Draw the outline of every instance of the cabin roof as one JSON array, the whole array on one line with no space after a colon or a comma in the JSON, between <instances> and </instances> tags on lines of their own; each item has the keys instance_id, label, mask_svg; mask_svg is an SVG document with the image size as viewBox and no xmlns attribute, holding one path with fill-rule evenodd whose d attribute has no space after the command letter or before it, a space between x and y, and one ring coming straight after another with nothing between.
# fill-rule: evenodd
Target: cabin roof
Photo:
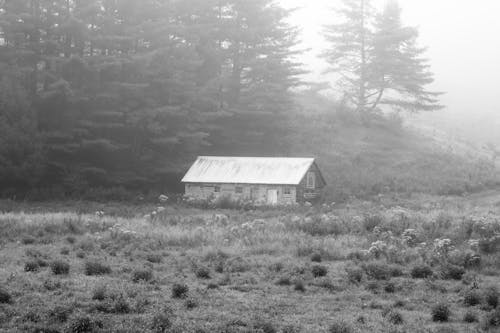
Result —
<instances>
[{"instance_id":1,"label":"cabin roof","mask_svg":"<svg viewBox=\"0 0 500 333\"><path fill-rule=\"evenodd\" d=\"M229 183L233 184L292 185L299 185L307 172L315 162L315 158L292 158L260 157L231 157L209 156L200 156L191 167L181 182L188 183Z\"/></svg>"}]
</instances>

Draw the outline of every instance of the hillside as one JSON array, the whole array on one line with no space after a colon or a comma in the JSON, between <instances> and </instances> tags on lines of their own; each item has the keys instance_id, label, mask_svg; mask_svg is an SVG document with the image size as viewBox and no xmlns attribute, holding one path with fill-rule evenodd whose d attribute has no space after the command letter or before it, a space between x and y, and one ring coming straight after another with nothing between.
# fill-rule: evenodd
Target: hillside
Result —
<instances>
[{"instance_id":1,"label":"hillside","mask_svg":"<svg viewBox=\"0 0 500 333\"><path fill-rule=\"evenodd\" d=\"M406 125L397 117L373 116L369 121L361 119L349 111L345 111L326 99L314 94L300 94L298 99L302 107L295 115L290 126L289 138L293 155L308 156L317 156L329 185L328 194L335 200L341 200L351 195L358 196L375 195L386 192L401 192L405 193L422 192L437 194L460 194L482 190L498 183L498 172L486 154L472 151L469 146L464 146L469 150L450 149L450 144L454 147L463 147L462 143L449 141L443 145L443 140Z\"/></svg>"}]
</instances>

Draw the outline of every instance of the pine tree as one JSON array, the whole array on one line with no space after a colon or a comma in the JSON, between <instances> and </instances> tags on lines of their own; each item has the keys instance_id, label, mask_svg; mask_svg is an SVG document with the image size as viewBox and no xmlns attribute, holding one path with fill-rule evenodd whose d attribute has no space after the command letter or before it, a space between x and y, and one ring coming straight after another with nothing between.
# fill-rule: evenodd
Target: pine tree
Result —
<instances>
[{"instance_id":1,"label":"pine tree","mask_svg":"<svg viewBox=\"0 0 500 333\"><path fill-rule=\"evenodd\" d=\"M344 99L358 111L364 114L369 114L384 106L397 110L418 111L427 111L440 109L438 98L440 93L428 91L425 87L433 82L433 75L426 60L422 56L426 50L417 46L418 29L404 26L401 21L401 10L397 2L392 0L388 2L382 13L376 14L370 4L369 0L343 0L343 7L337 13L343 18L341 23L328 26L325 31L325 36L331 47L323 55L331 66L328 71L334 73L339 78L337 82L340 90L344 92Z\"/></svg>"}]
</instances>

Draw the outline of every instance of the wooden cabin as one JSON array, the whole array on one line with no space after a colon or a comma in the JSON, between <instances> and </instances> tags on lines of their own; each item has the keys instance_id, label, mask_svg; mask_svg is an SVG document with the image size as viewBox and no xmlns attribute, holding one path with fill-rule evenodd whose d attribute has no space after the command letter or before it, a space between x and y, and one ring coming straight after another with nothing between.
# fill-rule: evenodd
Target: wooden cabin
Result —
<instances>
[{"instance_id":1,"label":"wooden cabin","mask_svg":"<svg viewBox=\"0 0 500 333\"><path fill-rule=\"evenodd\" d=\"M185 193L187 197L198 199L205 199L227 197L233 200L251 201L259 205L286 205L315 200L320 196L326 183L316 163L314 158L279 158L257 157L217 157L201 156L196 160L182 180L185 186Z\"/></svg>"}]
</instances>

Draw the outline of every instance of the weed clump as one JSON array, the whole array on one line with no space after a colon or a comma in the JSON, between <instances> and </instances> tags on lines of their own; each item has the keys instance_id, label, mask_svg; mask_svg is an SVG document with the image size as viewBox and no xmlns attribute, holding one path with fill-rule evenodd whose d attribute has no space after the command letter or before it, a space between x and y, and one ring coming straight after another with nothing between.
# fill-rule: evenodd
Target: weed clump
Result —
<instances>
[{"instance_id":1,"label":"weed clump","mask_svg":"<svg viewBox=\"0 0 500 333\"><path fill-rule=\"evenodd\" d=\"M189 310L193 309L197 307L198 307L198 302L194 299L191 298L187 299L185 303L185 307Z\"/></svg>"},{"instance_id":2,"label":"weed clump","mask_svg":"<svg viewBox=\"0 0 500 333\"><path fill-rule=\"evenodd\" d=\"M384 291L387 293L394 293L396 291L396 287L394 283L392 282L387 282L384 286Z\"/></svg>"},{"instance_id":3,"label":"weed clump","mask_svg":"<svg viewBox=\"0 0 500 333\"><path fill-rule=\"evenodd\" d=\"M255 322L254 321L253 326L254 330L258 332L267 333L277 333L277 331L273 324L269 322L259 320Z\"/></svg>"},{"instance_id":4,"label":"weed clump","mask_svg":"<svg viewBox=\"0 0 500 333\"><path fill-rule=\"evenodd\" d=\"M500 309L496 309L496 310L487 314L485 318L485 329L496 328L500 327Z\"/></svg>"},{"instance_id":5,"label":"weed clump","mask_svg":"<svg viewBox=\"0 0 500 333\"><path fill-rule=\"evenodd\" d=\"M197 278L204 279L210 279L210 271L208 268L204 267L199 267L195 269L195 274Z\"/></svg>"},{"instance_id":6,"label":"weed clump","mask_svg":"<svg viewBox=\"0 0 500 333\"><path fill-rule=\"evenodd\" d=\"M446 265L442 268L441 275L443 279L452 280L461 280L464 274L465 274L465 270L463 267L455 265L449 264L447 265Z\"/></svg>"},{"instance_id":7,"label":"weed clump","mask_svg":"<svg viewBox=\"0 0 500 333\"><path fill-rule=\"evenodd\" d=\"M172 287L172 297L175 298L186 298L189 291L189 287L187 285L183 284L174 284Z\"/></svg>"},{"instance_id":8,"label":"weed clump","mask_svg":"<svg viewBox=\"0 0 500 333\"><path fill-rule=\"evenodd\" d=\"M287 276L281 276L276 283L277 285L282 286L287 286L291 285L291 281L289 277Z\"/></svg>"},{"instance_id":9,"label":"weed clump","mask_svg":"<svg viewBox=\"0 0 500 333\"><path fill-rule=\"evenodd\" d=\"M24 267L24 271L27 272L35 272L39 271L40 266L37 260L31 260L27 262L26 262Z\"/></svg>"},{"instance_id":10,"label":"weed clump","mask_svg":"<svg viewBox=\"0 0 500 333\"><path fill-rule=\"evenodd\" d=\"M402 314L400 312L393 310L387 310L382 313L383 317L390 323L394 325L400 325L404 323L404 319Z\"/></svg>"},{"instance_id":11,"label":"weed clump","mask_svg":"<svg viewBox=\"0 0 500 333\"><path fill-rule=\"evenodd\" d=\"M157 313L153 316L151 326L151 330L156 333L167 333L172 326L173 316L172 310L168 308L165 308Z\"/></svg>"},{"instance_id":12,"label":"weed clump","mask_svg":"<svg viewBox=\"0 0 500 333\"><path fill-rule=\"evenodd\" d=\"M480 304L481 302L481 294L476 290L470 290L465 293L463 301L466 306L475 306Z\"/></svg>"},{"instance_id":13,"label":"weed clump","mask_svg":"<svg viewBox=\"0 0 500 333\"><path fill-rule=\"evenodd\" d=\"M473 312L472 312L469 311L464 314L463 321L467 323L471 323L478 322L478 320L477 315Z\"/></svg>"},{"instance_id":14,"label":"weed clump","mask_svg":"<svg viewBox=\"0 0 500 333\"><path fill-rule=\"evenodd\" d=\"M355 268L348 268L346 269L347 277L348 281L352 283L359 283L362 281L364 273L363 269L362 269L358 267L353 267Z\"/></svg>"},{"instance_id":15,"label":"weed clump","mask_svg":"<svg viewBox=\"0 0 500 333\"><path fill-rule=\"evenodd\" d=\"M316 252L311 255L311 261L314 262L318 263L322 262L322 258L321 254Z\"/></svg>"},{"instance_id":16,"label":"weed clump","mask_svg":"<svg viewBox=\"0 0 500 333\"><path fill-rule=\"evenodd\" d=\"M433 274L432 268L430 266L426 265L417 265L412 268L410 274L412 278L417 279L425 279L431 277Z\"/></svg>"},{"instance_id":17,"label":"weed clump","mask_svg":"<svg viewBox=\"0 0 500 333\"><path fill-rule=\"evenodd\" d=\"M61 306L57 306L55 307L49 311L49 318L52 320L62 323L67 322L67 321L73 310L72 308L68 307Z\"/></svg>"},{"instance_id":18,"label":"weed clump","mask_svg":"<svg viewBox=\"0 0 500 333\"><path fill-rule=\"evenodd\" d=\"M341 322L337 322L329 326L328 331L328 333L351 333L353 332L353 328L347 323L343 321L339 321Z\"/></svg>"},{"instance_id":19,"label":"weed clump","mask_svg":"<svg viewBox=\"0 0 500 333\"><path fill-rule=\"evenodd\" d=\"M317 265L313 266L311 271L314 277L323 277L327 275L328 271L328 269L324 266L320 265Z\"/></svg>"},{"instance_id":20,"label":"weed clump","mask_svg":"<svg viewBox=\"0 0 500 333\"><path fill-rule=\"evenodd\" d=\"M88 316L81 316L76 318L70 323L69 328L69 332L74 333L91 333L96 331L102 328L103 326L102 322L97 320L94 320Z\"/></svg>"},{"instance_id":21,"label":"weed clump","mask_svg":"<svg viewBox=\"0 0 500 333\"><path fill-rule=\"evenodd\" d=\"M297 280L296 282L295 280L294 286L294 290L297 291L301 292L305 292L305 290L306 290L303 282L299 280Z\"/></svg>"},{"instance_id":22,"label":"weed clump","mask_svg":"<svg viewBox=\"0 0 500 333\"><path fill-rule=\"evenodd\" d=\"M69 263L66 262L61 260L56 260L50 263L50 267L52 271L55 275L65 275L69 274L70 267Z\"/></svg>"},{"instance_id":23,"label":"weed clump","mask_svg":"<svg viewBox=\"0 0 500 333\"><path fill-rule=\"evenodd\" d=\"M157 264L162 262L162 256L161 256L157 254L148 254L146 258L148 262L155 263Z\"/></svg>"},{"instance_id":24,"label":"weed clump","mask_svg":"<svg viewBox=\"0 0 500 333\"><path fill-rule=\"evenodd\" d=\"M12 302L12 298L10 294L7 290L3 289L0 285L0 304L9 304Z\"/></svg>"},{"instance_id":25,"label":"weed clump","mask_svg":"<svg viewBox=\"0 0 500 333\"><path fill-rule=\"evenodd\" d=\"M148 282L152 280L153 278L153 272L150 270L144 270L138 269L140 270L135 270L132 275L132 281L136 283L143 281L144 282Z\"/></svg>"},{"instance_id":26,"label":"weed clump","mask_svg":"<svg viewBox=\"0 0 500 333\"><path fill-rule=\"evenodd\" d=\"M372 262L374 263L369 263L362 266L363 269L365 273L369 278L377 280L388 280L392 275L392 269L387 264L378 262Z\"/></svg>"},{"instance_id":27,"label":"weed clump","mask_svg":"<svg viewBox=\"0 0 500 333\"><path fill-rule=\"evenodd\" d=\"M491 288L487 288L484 292L484 298L487 306L491 307L492 308L497 308L499 303L499 294L498 289L497 289L494 287L489 287Z\"/></svg>"},{"instance_id":28,"label":"weed clump","mask_svg":"<svg viewBox=\"0 0 500 333\"><path fill-rule=\"evenodd\" d=\"M432 320L435 322L446 322L448 321L451 314L451 312L448 305L444 304L445 303L441 303L434 306L431 311L432 313Z\"/></svg>"},{"instance_id":29,"label":"weed clump","mask_svg":"<svg viewBox=\"0 0 500 333\"><path fill-rule=\"evenodd\" d=\"M112 271L110 267L110 266L101 263L96 261L87 261L84 266L84 269L85 275L90 276L96 276L110 274Z\"/></svg>"}]
</instances>

